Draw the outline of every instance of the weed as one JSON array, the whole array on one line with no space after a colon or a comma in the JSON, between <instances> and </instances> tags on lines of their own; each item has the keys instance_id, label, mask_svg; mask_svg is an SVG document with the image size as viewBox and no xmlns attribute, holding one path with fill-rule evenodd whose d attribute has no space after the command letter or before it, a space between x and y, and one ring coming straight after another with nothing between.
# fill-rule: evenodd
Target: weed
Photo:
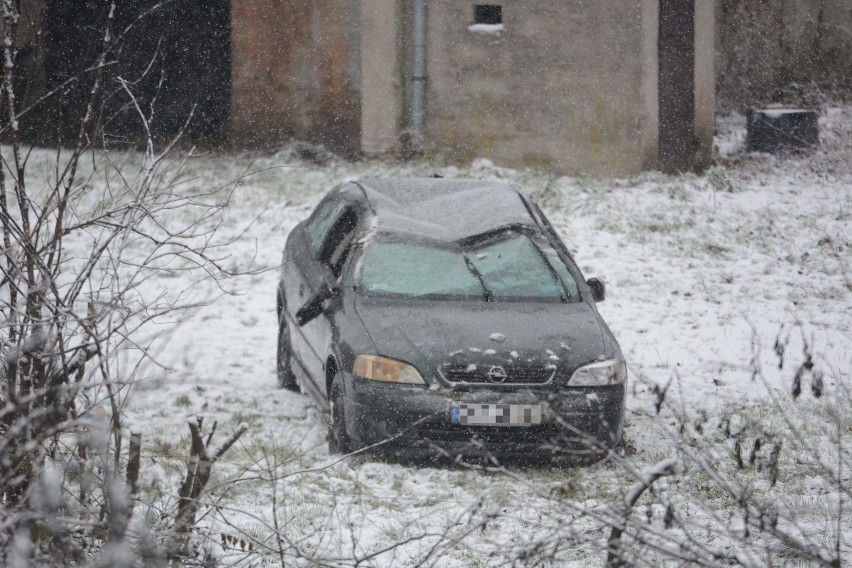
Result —
<instances>
[{"instance_id":1,"label":"weed","mask_svg":"<svg viewBox=\"0 0 852 568\"><path fill-rule=\"evenodd\" d=\"M665 186L668 194L671 199L681 201L687 201L689 198L689 194L687 188L684 184L676 183L678 184L669 184Z\"/></svg>"},{"instance_id":2,"label":"weed","mask_svg":"<svg viewBox=\"0 0 852 568\"><path fill-rule=\"evenodd\" d=\"M262 418L259 414L237 411L231 415L230 420L233 423L238 424L245 423L251 426L259 423Z\"/></svg>"},{"instance_id":3,"label":"weed","mask_svg":"<svg viewBox=\"0 0 852 568\"><path fill-rule=\"evenodd\" d=\"M701 248L706 253L711 256L722 257L727 254L730 250L726 247L712 242L704 242Z\"/></svg>"},{"instance_id":4,"label":"weed","mask_svg":"<svg viewBox=\"0 0 852 568\"><path fill-rule=\"evenodd\" d=\"M739 193L745 190L739 181L730 170L722 166L712 166L707 172L705 178L714 191L726 193Z\"/></svg>"},{"instance_id":5,"label":"weed","mask_svg":"<svg viewBox=\"0 0 852 568\"><path fill-rule=\"evenodd\" d=\"M395 476L391 486L391 489L399 494L402 490L407 476L402 475Z\"/></svg>"},{"instance_id":6,"label":"weed","mask_svg":"<svg viewBox=\"0 0 852 568\"><path fill-rule=\"evenodd\" d=\"M557 180L552 176L548 176L545 181L544 186L540 189L534 190L531 195L540 205L549 209L559 210L563 204L563 195L558 186Z\"/></svg>"},{"instance_id":7,"label":"weed","mask_svg":"<svg viewBox=\"0 0 852 568\"><path fill-rule=\"evenodd\" d=\"M472 568L484 568L489 565L486 559L484 559L481 552L476 552L466 548L457 553L457 558L461 561L462 565Z\"/></svg>"}]
</instances>

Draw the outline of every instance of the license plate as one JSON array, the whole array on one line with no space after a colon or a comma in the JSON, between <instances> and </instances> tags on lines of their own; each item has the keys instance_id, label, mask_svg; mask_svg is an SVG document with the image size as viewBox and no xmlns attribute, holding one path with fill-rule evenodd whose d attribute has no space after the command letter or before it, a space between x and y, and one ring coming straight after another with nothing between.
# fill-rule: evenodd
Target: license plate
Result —
<instances>
[{"instance_id":1,"label":"license plate","mask_svg":"<svg viewBox=\"0 0 852 568\"><path fill-rule=\"evenodd\" d=\"M527 426L541 424L542 420L541 405L484 404L459 404L451 406L451 420L452 424L467 425L510 426Z\"/></svg>"}]
</instances>

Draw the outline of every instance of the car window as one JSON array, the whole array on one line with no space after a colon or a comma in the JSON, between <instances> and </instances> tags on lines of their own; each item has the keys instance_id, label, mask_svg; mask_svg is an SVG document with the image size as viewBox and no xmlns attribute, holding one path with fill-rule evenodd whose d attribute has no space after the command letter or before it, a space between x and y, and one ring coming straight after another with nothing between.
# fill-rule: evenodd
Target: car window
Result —
<instances>
[{"instance_id":1,"label":"car window","mask_svg":"<svg viewBox=\"0 0 852 568\"><path fill-rule=\"evenodd\" d=\"M330 199L322 201L309 220L306 228L310 236L311 244L315 252L318 252L334 222L348 205L348 203L338 195L334 195Z\"/></svg>"},{"instance_id":2,"label":"car window","mask_svg":"<svg viewBox=\"0 0 852 568\"><path fill-rule=\"evenodd\" d=\"M319 257L320 261L328 266L336 278L340 276L346 261L356 232L358 221L357 213L351 208L346 208L334 221L331 227L327 232L320 251Z\"/></svg>"},{"instance_id":3,"label":"car window","mask_svg":"<svg viewBox=\"0 0 852 568\"><path fill-rule=\"evenodd\" d=\"M567 290L573 298L577 298L579 294L578 286L574 277L556 250L550 244L545 241L541 241L535 240L536 244L545 255L551 266L555 269L565 286Z\"/></svg>"},{"instance_id":4,"label":"car window","mask_svg":"<svg viewBox=\"0 0 852 568\"><path fill-rule=\"evenodd\" d=\"M419 244L374 242L366 250L362 261L360 285L364 291L369 292L415 296L465 296L481 298L483 292L480 282L467 266L461 252Z\"/></svg>"},{"instance_id":5,"label":"car window","mask_svg":"<svg viewBox=\"0 0 852 568\"><path fill-rule=\"evenodd\" d=\"M542 243L535 244L525 235L516 234L506 239L475 248L468 253L470 259L495 297L520 298L559 298L565 295L561 280L572 283L574 290L567 286L571 295L576 289L576 285L560 259L558 263L564 271L557 276L557 267L555 262L544 252Z\"/></svg>"}]
</instances>

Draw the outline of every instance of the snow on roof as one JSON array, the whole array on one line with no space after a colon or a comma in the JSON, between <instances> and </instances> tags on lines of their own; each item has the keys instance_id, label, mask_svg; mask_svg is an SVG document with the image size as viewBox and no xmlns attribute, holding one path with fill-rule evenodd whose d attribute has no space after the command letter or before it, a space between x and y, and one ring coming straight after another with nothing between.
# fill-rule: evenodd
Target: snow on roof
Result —
<instances>
[{"instance_id":1,"label":"snow on roof","mask_svg":"<svg viewBox=\"0 0 852 568\"><path fill-rule=\"evenodd\" d=\"M491 35L495 35L499 36L505 29L504 24L487 24L481 23L479 24L475 24L468 26L467 30L476 33Z\"/></svg>"},{"instance_id":2,"label":"snow on roof","mask_svg":"<svg viewBox=\"0 0 852 568\"><path fill-rule=\"evenodd\" d=\"M798 108L768 108L764 109L759 109L755 111L768 117L773 118L778 118L784 115L791 114L797 114L802 113L813 112L806 109Z\"/></svg>"},{"instance_id":3,"label":"snow on roof","mask_svg":"<svg viewBox=\"0 0 852 568\"><path fill-rule=\"evenodd\" d=\"M377 216L378 230L383 231L422 235L432 238L451 241L506 226L520 224L535 226L516 189L507 184L491 181L421 178L401 178L397 179L369 179L356 182L364 191Z\"/></svg>"}]
</instances>

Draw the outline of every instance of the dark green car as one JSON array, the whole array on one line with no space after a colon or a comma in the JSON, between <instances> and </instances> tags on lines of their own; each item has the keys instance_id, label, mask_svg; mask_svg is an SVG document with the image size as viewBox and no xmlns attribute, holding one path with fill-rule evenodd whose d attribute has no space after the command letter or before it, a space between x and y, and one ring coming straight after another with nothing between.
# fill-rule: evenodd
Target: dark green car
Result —
<instances>
[{"instance_id":1,"label":"dark green car","mask_svg":"<svg viewBox=\"0 0 852 568\"><path fill-rule=\"evenodd\" d=\"M594 306L605 297L603 282L585 279L538 206L516 188L502 183L428 178L367 180L339 184L324 197L309 219L292 229L285 247L277 301L279 328L277 362L279 386L308 393L330 416L330 449L344 454L366 447L413 457L438 456L461 459L485 456L588 460L621 446L627 368L620 347Z\"/></svg>"}]
</instances>

